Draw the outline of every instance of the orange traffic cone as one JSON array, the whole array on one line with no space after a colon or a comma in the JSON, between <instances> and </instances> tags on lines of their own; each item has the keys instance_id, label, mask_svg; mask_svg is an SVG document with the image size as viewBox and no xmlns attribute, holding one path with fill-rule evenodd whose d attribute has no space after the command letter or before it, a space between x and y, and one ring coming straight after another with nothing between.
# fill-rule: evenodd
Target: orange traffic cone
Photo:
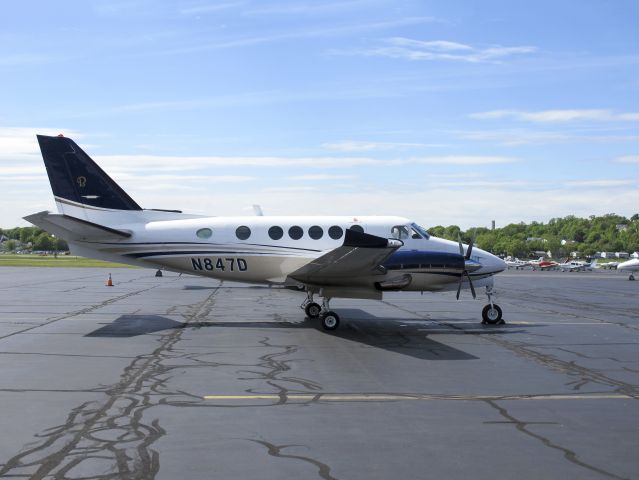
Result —
<instances>
[{"instance_id":1,"label":"orange traffic cone","mask_svg":"<svg viewBox=\"0 0 639 480\"><path fill-rule=\"evenodd\" d=\"M106 285L107 286L112 287L113 285L112 276L111 278L111 274L110 272L107 280Z\"/></svg>"}]
</instances>

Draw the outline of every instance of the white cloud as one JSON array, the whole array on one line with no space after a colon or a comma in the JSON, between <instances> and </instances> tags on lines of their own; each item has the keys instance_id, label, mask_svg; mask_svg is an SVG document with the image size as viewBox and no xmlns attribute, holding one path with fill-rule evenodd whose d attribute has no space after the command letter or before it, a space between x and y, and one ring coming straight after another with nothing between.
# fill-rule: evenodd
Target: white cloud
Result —
<instances>
[{"instance_id":1,"label":"white cloud","mask_svg":"<svg viewBox=\"0 0 639 480\"><path fill-rule=\"evenodd\" d=\"M521 121L526 121L538 123L558 123L578 121L596 121L600 122L623 121L639 121L639 113L635 112L623 113L617 113L608 109L566 109L564 110L549 110L532 112L513 110L497 110L475 113L469 115L470 118L485 120L490 119L513 119Z\"/></svg>"},{"instance_id":2,"label":"white cloud","mask_svg":"<svg viewBox=\"0 0 639 480\"><path fill-rule=\"evenodd\" d=\"M344 142L328 143L322 144L321 146L329 150L350 152L363 151L384 151L396 149L415 148L445 147L447 145L441 144L411 143L405 142L375 142L353 141L342 141Z\"/></svg>"},{"instance_id":3,"label":"white cloud","mask_svg":"<svg viewBox=\"0 0 639 480\"><path fill-rule=\"evenodd\" d=\"M307 175L303 175L293 176L287 177L288 180L299 181L313 181L336 180L345 180L355 178L354 176L350 175L343 175L321 174L311 174Z\"/></svg>"},{"instance_id":4,"label":"white cloud","mask_svg":"<svg viewBox=\"0 0 639 480\"><path fill-rule=\"evenodd\" d=\"M340 55L378 56L417 61L452 61L472 63L497 63L505 58L517 55L530 54L537 51L537 47L529 46L506 47L498 45L483 47L476 47L461 43L443 40L422 41L403 37L393 37L384 40L384 46L367 49L333 50L329 53Z\"/></svg>"},{"instance_id":5,"label":"white cloud","mask_svg":"<svg viewBox=\"0 0 639 480\"><path fill-rule=\"evenodd\" d=\"M595 135L591 132L575 133L570 132L566 133L555 131L538 131L523 129L510 129L506 130L474 131L456 132L459 137L468 140L494 142L501 146L514 146L534 144L540 145L554 143L602 143L635 142L639 141L639 135L622 135L600 134Z\"/></svg>"},{"instance_id":6,"label":"white cloud","mask_svg":"<svg viewBox=\"0 0 639 480\"><path fill-rule=\"evenodd\" d=\"M637 183L637 180L630 180L608 179L599 179L595 180L568 181L564 184L571 187L581 187L604 188L608 188L633 185Z\"/></svg>"},{"instance_id":7,"label":"white cloud","mask_svg":"<svg viewBox=\"0 0 639 480\"><path fill-rule=\"evenodd\" d=\"M615 160L620 163L639 163L639 155L627 155L629 156L625 156L619 157Z\"/></svg>"},{"instance_id":8,"label":"white cloud","mask_svg":"<svg viewBox=\"0 0 639 480\"><path fill-rule=\"evenodd\" d=\"M483 165L498 164L513 163L518 161L518 159L512 157L498 156L475 156L453 155L447 156L439 156L427 157L411 158L409 162L419 164L430 164L453 165Z\"/></svg>"},{"instance_id":9,"label":"white cloud","mask_svg":"<svg viewBox=\"0 0 639 480\"><path fill-rule=\"evenodd\" d=\"M363 166L380 166L393 165L393 161L380 160L364 157L266 157L226 156L165 156L143 155L104 155L95 157L96 161L106 168L122 172L135 171L180 171L202 169L217 167L256 167L269 168L274 167L291 168L295 167L306 168L345 168Z\"/></svg>"}]
</instances>

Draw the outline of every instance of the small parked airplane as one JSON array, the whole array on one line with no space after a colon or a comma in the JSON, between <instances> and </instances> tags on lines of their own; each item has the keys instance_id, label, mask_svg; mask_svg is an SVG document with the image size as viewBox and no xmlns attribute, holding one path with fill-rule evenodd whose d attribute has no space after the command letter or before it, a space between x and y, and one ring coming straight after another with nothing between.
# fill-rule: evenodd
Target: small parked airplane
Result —
<instances>
[{"instance_id":1,"label":"small parked airplane","mask_svg":"<svg viewBox=\"0 0 639 480\"><path fill-rule=\"evenodd\" d=\"M513 260L505 260L508 269L513 268L517 270L521 269L525 269L527 267L531 267L532 265L530 261L526 261L516 258Z\"/></svg>"},{"instance_id":2,"label":"small parked airplane","mask_svg":"<svg viewBox=\"0 0 639 480\"><path fill-rule=\"evenodd\" d=\"M596 268L596 259L589 263L582 261L578 261L574 260L572 261L568 260L558 265L561 270L570 272L575 271L586 271L586 269L592 269Z\"/></svg>"},{"instance_id":3,"label":"small parked airplane","mask_svg":"<svg viewBox=\"0 0 639 480\"><path fill-rule=\"evenodd\" d=\"M639 271L639 259L632 259L621 263L617 265L617 270L622 271L630 271L629 280L633 281L635 280L634 273L635 272Z\"/></svg>"},{"instance_id":4,"label":"small parked airplane","mask_svg":"<svg viewBox=\"0 0 639 480\"><path fill-rule=\"evenodd\" d=\"M501 308L493 302L493 276L507 268L501 259L479 248L434 237L419 225L403 217L301 217L258 216L248 217L209 217L185 214L179 211L143 209L72 140L61 135L56 137L37 135L38 140L59 214L42 211L28 216L26 220L66 240L74 254L93 258L198 275L229 281L297 286L305 289L308 295L301 306L309 318L320 318L324 329L333 330L339 326L339 316L328 306L331 298L381 299L385 291L457 291L458 300L462 286L468 285L475 299L475 286L485 286L489 302L482 310L483 324L503 324ZM323 299L321 305L314 301L315 293Z\"/></svg>"},{"instance_id":5,"label":"small parked airplane","mask_svg":"<svg viewBox=\"0 0 639 480\"><path fill-rule=\"evenodd\" d=\"M560 264L557 262L550 260L541 260L535 265L537 266L533 266L533 270L537 269L538 268L543 271L546 270L554 270L559 268Z\"/></svg>"}]
</instances>

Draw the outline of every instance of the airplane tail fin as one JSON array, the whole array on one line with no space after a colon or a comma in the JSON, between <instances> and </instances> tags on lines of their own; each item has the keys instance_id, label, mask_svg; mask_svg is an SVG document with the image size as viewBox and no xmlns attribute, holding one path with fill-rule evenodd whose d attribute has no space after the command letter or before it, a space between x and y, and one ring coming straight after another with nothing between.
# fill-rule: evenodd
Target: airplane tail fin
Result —
<instances>
[{"instance_id":1,"label":"airplane tail fin","mask_svg":"<svg viewBox=\"0 0 639 480\"><path fill-rule=\"evenodd\" d=\"M61 136L49 136L37 135L38 140L52 190L59 208L63 211L62 204L83 208L89 208L102 210L139 211L143 209L83 151L72 139Z\"/></svg>"}]
</instances>

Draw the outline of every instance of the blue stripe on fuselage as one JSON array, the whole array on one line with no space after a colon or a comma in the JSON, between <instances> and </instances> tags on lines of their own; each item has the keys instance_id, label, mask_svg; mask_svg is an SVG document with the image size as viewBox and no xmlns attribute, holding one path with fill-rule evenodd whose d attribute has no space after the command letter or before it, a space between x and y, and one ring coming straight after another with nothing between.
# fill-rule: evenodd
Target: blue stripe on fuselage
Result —
<instances>
[{"instance_id":1,"label":"blue stripe on fuselage","mask_svg":"<svg viewBox=\"0 0 639 480\"><path fill-rule=\"evenodd\" d=\"M384 262L383 266L388 270L424 268L448 268L463 271L465 259L462 255L453 253L428 251L401 250L394 253Z\"/></svg>"}]
</instances>

